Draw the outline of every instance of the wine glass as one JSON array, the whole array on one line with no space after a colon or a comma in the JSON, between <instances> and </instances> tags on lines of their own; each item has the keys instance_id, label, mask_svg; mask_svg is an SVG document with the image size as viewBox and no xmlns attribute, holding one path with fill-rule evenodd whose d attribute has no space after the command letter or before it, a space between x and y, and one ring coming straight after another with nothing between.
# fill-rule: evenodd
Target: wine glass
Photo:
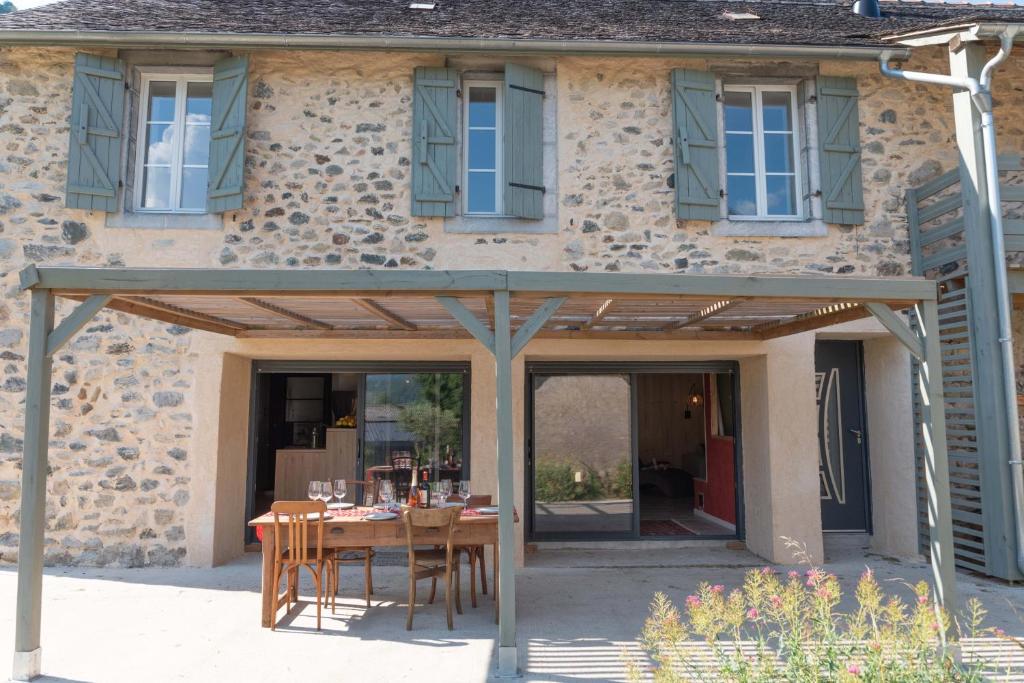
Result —
<instances>
[{"instance_id":1,"label":"wine glass","mask_svg":"<svg viewBox=\"0 0 1024 683\"><path fill-rule=\"evenodd\" d=\"M320 494L320 481L310 481L308 487L307 495L310 500L314 501L318 499Z\"/></svg>"},{"instance_id":2,"label":"wine glass","mask_svg":"<svg viewBox=\"0 0 1024 683\"><path fill-rule=\"evenodd\" d=\"M345 479L338 479L334 481L334 494L340 504L347 495L347 484Z\"/></svg>"},{"instance_id":3,"label":"wine glass","mask_svg":"<svg viewBox=\"0 0 1024 683\"><path fill-rule=\"evenodd\" d=\"M452 493L452 483L450 479L442 479L440 483L441 489L442 500L447 504L448 500Z\"/></svg>"},{"instance_id":4,"label":"wine glass","mask_svg":"<svg viewBox=\"0 0 1024 683\"><path fill-rule=\"evenodd\" d=\"M322 481L321 484L321 488L319 498L325 502L325 504L329 502L334 496L334 492L330 481Z\"/></svg>"},{"instance_id":5,"label":"wine glass","mask_svg":"<svg viewBox=\"0 0 1024 683\"><path fill-rule=\"evenodd\" d=\"M384 505L384 510L390 510L391 504L393 500L394 492L393 483L389 480L384 480L380 482L380 497Z\"/></svg>"},{"instance_id":6,"label":"wine glass","mask_svg":"<svg viewBox=\"0 0 1024 683\"><path fill-rule=\"evenodd\" d=\"M460 480L458 488L458 495L463 499L464 503L468 506L468 500L470 496L470 480Z\"/></svg>"}]
</instances>

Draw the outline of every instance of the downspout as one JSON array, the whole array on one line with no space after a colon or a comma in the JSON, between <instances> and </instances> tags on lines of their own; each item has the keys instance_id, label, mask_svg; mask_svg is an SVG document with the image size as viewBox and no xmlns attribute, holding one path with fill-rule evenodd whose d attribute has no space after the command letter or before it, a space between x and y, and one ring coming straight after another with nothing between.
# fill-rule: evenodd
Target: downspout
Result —
<instances>
[{"instance_id":1,"label":"downspout","mask_svg":"<svg viewBox=\"0 0 1024 683\"><path fill-rule=\"evenodd\" d=\"M1008 287L1000 187L991 85L994 69L1009 57L1019 27L1007 27L1000 35L1000 48L996 55L985 64L978 78L960 79L950 76L897 69L889 65L890 54L880 56L880 70L885 76L916 82L946 86L969 91L973 103L980 113L983 153L986 169L986 179L996 292L1000 350L1003 368L1003 390L1006 407L1007 431L1015 528L1017 565L1018 571L1024 574L1024 461L1022 457L1016 398L1015 363L1013 358L1011 308Z\"/></svg>"}]
</instances>

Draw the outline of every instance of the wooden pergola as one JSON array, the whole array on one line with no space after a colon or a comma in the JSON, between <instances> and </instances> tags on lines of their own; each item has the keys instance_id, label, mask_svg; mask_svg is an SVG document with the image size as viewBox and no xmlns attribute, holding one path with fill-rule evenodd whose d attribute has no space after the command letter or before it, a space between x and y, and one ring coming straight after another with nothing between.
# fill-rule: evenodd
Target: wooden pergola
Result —
<instances>
[{"instance_id":1,"label":"wooden pergola","mask_svg":"<svg viewBox=\"0 0 1024 683\"><path fill-rule=\"evenodd\" d=\"M40 619L52 356L103 308L239 338L425 339L473 337L495 357L500 569L499 675L515 675L516 665L512 360L534 338L661 340L720 339L764 340L803 332L873 315L920 361L931 560L937 599L946 606L956 602L936 283L920 278L871 279L831 276L691 275L493 271L141 269L27 266L21 273L21 288L31 293L15 654L15 679L40 673ZM54 320L55 298L81 302L57 325ZM898 312L914 310L916 330Z\"/></svg>"}]
</instances>

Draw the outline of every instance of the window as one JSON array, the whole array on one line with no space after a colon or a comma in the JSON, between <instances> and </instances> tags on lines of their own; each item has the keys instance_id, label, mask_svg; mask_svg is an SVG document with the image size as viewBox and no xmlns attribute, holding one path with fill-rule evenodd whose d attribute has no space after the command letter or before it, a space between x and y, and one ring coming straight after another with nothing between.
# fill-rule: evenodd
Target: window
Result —
<instances>
[{"instance_id":1,"label":"window","mask_svg":"<svg viewBox=\"0 0 1024 683\"><path fill-rule=\"evenodd\" d=\"M469 215L503 215L502 201L502 83L495 81L467 81L464 85L464 153L464 214Z\"/></svg>"},{"instance_id":2,"label":"window","mask_svg":"<svg viewBox=\"0 0 1024 683\"><path fill-rule=\"evenodd\" d=\"M212 94L212 74L173 75L155 73L142 76L142 102L138 136L139 144L136 166L136 212L157 212L204 213L206 209Z\"/></svg>"},{"instance_id":3,"label":"window","mask_svg":"<svg viewBox=\"0 0 1024 683\"><path fill-rule=\"evenodd\" d=\"M802 186L799 174L799 144L796 125L796 86L738 86L726 85L724 89L725 148L728 214L730 218L747 219L798 219L802 212L798 189Z\"/></svg>"}]
</instances>

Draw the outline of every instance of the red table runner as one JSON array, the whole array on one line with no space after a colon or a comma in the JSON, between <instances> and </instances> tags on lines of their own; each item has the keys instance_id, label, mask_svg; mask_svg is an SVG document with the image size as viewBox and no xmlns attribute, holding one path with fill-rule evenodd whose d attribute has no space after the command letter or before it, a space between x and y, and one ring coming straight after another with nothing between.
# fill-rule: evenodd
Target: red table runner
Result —
<instances>
[{"instance_id":1,"label":"red table runner","mask_svg":"<svg viewBox=\"0 0 1024 683\"><path fill-rule=\"evenodd\" d=\"M365 507L356 507L342 510L334 509L328 511L325 521L330 521L331 519L350 518L361 518L368 514L377 510ZM464 508L461 512L460 516L480 516L483 514L476 508ZM263 540L263 526L256 526L256 537L261 543ZM273 517L272 513L266 513L259 519L266 518L268 522L273 522ZM391 510L397 512L400 510Z\"/></svg>"}]
</instances>

